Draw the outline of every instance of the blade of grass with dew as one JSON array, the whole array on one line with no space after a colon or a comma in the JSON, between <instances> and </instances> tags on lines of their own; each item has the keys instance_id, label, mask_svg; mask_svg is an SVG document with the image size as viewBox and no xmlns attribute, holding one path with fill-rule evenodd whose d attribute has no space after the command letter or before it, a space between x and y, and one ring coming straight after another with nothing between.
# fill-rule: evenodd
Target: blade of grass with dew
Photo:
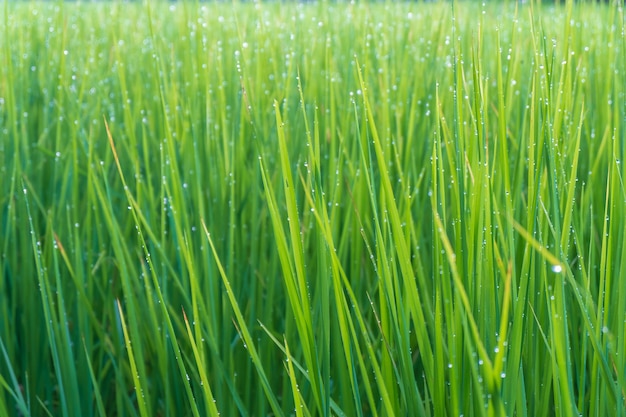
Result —
<instances>
[{"instance_id":1,"label":"blade of grass with dew","mask_svg":"<svg viewBox=\"0 0 626 417\"><path fill-rule=\"evenodd\" d=\"M143 399L145 395L141 383L136 363L134 350L131 344L131 340L127 329L126 322L121 304L119 300L117 300L117 306L120 317L126 348L129 359L129 363L138 403L140 416L144 417L148 416L146 403Z\"/></svg>"},{"instance_id":2,"label":"blade of grass with dew","mask_svg":"<svg viewBox=\"0 0 626 417\"><path fill-rule=\"evenodd\" d=\"M331 260L331 270L333 286L333 292L338 315L337 319L342 348L349 374L346 378L349 382L356 409L357 415L362 415L361 390L365 391L367 400L371 407L373 413L377 413L372 388L369 380L366 376L368 372L362 354L362 349L356 331L356 326L350 312L349 301L351 302L356 316L357 323L362 324L363 318L355 303L356 298L340 262L332 235L332 228L326 205L323 196L316 205L310 193L304 192L309 204L316 208L313 213L321 233L326 243ZM357 379L357 370L361 370L362 379ZM345 293L349 294L347 299ZM317 195L324 195L318 192Z\"/></svg>"},{"instance_id":3,"label":"blade of grass with dew","mask_svg":"<svg viewBox=\"0 0 626 417\"><path fill-rule=\"evenodd\" d=\"M136 215L133 214L133 218L140 240L147 262L151 267L150 269L154 287L158 298L160 307L169 333L169 338L176 353L176 363L180 373L189 405L194 416L199 416L199 411L190 385L189 376L185 366L181 352L180 345L177 339L172 323L172 319L167 309L167 305L164 298L159 285L154 268L151 264L151 256L147 249L145 241L139 227L139 221ZM105 118L105 126L110 147L114 157L120 179L123 185L128 203L133 201L130 197L130 192L127 186L111 132ZM210 407L213 402L212 401L206 405ZM133 207L129 206L134 214Z\"/></svg>"},{"instance_id":4,"label":"blade of grass with dew","mask_svg":"<svg viewBox=\"0 0 626 417\"><path fill-rule=\"evenodd\" d=\"M404 237L401 224L401 218L396 205L389 177L385 169L386 163L375 123L375 119L367 96L367 88L363 80L363 76L359 65L357 65L357 73L362 94L366 120L372 136L372 141L376 159L381 168L379 172L381 181L382 195L385 199L387 210L390 211L388 218L390 222L402 278L409 292L407 296L414 318L417 323L424 323L425 321L419 294L416 286L413 272L409 260L410 258ZM430 343L426 341L426 333L419 332L419 342L420 351L429 358L432 357L430 347ZM371 198L375 198L370 190Z\"/></svg>"},{"instance_id":5,"label":"blade of grass with dew","mask_svg":"<svg viewBox=\"0 0 626 417\"><path fill-rule=\"evenodd\" d=\"M274 413L278 416L282 416L283 412L273 392L268 378L261 362L250 333L231 288L230 284L220 260L217 256L217 252L205 223L202 221L203 230L209 243L216 263L222 279L234 313L243 338L244 343L256 368L260 378L263 389Z\"/></svg>"},{"instance_id":6,"label":"blade of grass with dew","mask_svg":"<svg viewBox=\"0 0 626 417\"><path fill-rule=\"evenodd\" d=\"M215 404L215 400L211 390L210 384L206 372L206 364L204 363L204 359L201 355L196 340L194 340L195 335L190 326L186 315L183 310L184 319L187 332L191 345L198 370L200 374L202 388L206 403L209 409L209 414L213 417L217 417L219 413Z\"/></svg>"}]
</instances>

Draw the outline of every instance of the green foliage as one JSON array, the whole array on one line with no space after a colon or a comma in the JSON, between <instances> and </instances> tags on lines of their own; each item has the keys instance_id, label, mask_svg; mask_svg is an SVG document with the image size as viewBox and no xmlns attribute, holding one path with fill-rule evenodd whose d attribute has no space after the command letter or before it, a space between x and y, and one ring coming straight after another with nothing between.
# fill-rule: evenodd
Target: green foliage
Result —
<instances>
[{"instance_id":1,"label":"green foliage","mask_svg":"<svg viewBox=\"0 0 626 417\"><path fill-rule=\"evenodd\" d=\"M0 117L0 415L116 416L381 416L626 415L626 200L624 155L626 142L626 28L622 6L590 4L360 4L22 3L5 1L1 14Z\"/></svg>"}]
</instances>

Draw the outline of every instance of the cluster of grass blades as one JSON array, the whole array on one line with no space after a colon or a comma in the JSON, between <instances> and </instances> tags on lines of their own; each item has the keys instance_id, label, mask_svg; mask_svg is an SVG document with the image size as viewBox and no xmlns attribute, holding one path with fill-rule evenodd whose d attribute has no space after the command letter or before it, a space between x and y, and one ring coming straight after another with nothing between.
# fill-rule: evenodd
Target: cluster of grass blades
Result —
<instances>
[{"instance_id":1,"label":"cluster of grass blades","mask_svg":"<svg viewBox=\"0 0 626 417\"><path fill-rule=\"evenodd\" d=\"M622 4L326 3L50 3L5 1L1 12L0 119L0 416L19 416L383 416L626 415L626 231L625 147L626 141L626 28Z\"/></svg>"}]
</instances>

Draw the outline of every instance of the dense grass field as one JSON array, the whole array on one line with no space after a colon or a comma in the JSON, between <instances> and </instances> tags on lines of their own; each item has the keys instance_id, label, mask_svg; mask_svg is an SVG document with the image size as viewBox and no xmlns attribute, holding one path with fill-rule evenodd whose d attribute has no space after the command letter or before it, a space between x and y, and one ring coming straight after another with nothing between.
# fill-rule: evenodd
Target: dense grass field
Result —
<instances>
[{"instance_id":1,"label":"dense grass field","mask_svg":"<svg viewBox=\"0 0 626 417\"><path fill-rule=\"evenodd\" d=\"M4 1L0 18L0 416L556 416L626 416L626 163L626 38L623 8L604 4L398 4L28 3Z\"/></svg>"}]
</instances>

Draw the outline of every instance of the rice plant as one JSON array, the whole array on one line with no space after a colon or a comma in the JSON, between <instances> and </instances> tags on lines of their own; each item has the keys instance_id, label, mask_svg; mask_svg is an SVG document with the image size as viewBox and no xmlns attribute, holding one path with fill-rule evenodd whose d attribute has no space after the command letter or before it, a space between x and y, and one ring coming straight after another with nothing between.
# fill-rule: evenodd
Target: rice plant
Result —
<instances>
[{"instance_id":1,"label":"rice plant","mask_svg":"<svg viewBox=\"0 0 626 417\"><path fill-rule=\"evenodd\" d=\"M0 416L593 416L626 416L626 200L624 155L626 144L626 26L622 4L572 3L278 3L84 3L4 1L0 18Z\"/></svg>"}]
</instances>

